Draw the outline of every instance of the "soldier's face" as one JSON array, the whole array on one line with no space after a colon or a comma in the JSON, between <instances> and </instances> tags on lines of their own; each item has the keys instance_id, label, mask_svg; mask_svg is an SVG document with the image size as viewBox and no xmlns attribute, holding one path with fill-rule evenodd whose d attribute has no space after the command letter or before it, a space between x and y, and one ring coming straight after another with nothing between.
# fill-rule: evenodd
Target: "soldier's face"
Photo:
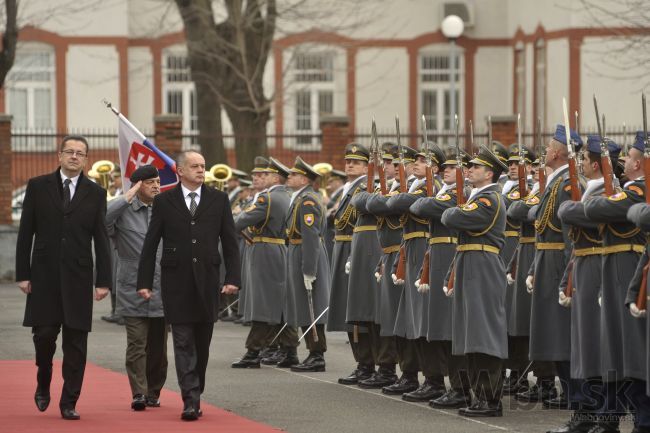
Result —
<instances>
[{"instance_id":1,"label":"soldier's face","mask_svg":"<svg viewBox=\"0 0 650 433\"><path fill-rule=\"evenodd\" d=\"M491 183L492 172L488 170L485 166L475 164L469 167L468 179L471 184L475 187L480 187L486 185L487 183Z\"/></svg>"},{"instance_id":2,"label":"soldier's face","mask_svg":"<svg viewBox=\"0 0 650 433\"><path fill-rule=\"evenodd\" d=\"M531 168L531 172L534 182L538 182L539 180L539 166L532 166Z\"/></svg>"},{"instance_id":3,"label":"soldier's face","mask_svg":"<svg viewBox=\"0 0 650 433\"><path fill-rule=\"evenodd\" d=\"M444 167L443 176L443 182L449 185L452 184L456 182L456 173L457 167L454 165L448 165Z\"/></svg>"},{"instance_id":4,"label":"soldier's face","mask_svg":"<svg viewBox=\"0 0 650 433\"><path fill-rule=\"evenodd\" d=\"M508 176L510 180L514 180L518 179L518 162L516 161L512 161L508 163Z\"/></svg>"},{"instance_id":5,"label":"soldier's face","mask_svg":"<svg viewBox=\"0 0 650 433\"><path fill-rule=\"evenodd\" d=\"M425 158L421 156L418 156L413 164L412 174L419 178L423 178L426 174L427 166Z\"/></svg>"},{"instance_id":6,"label":"soldier's face","mask_svg":"<svg viewBox=\"0 0 650 433\"><path fill-rule=\"evenodd\" d=\"M326 187L326 191L330 194L334 193L337 189L343 185L343 181L338 177L330 177L328 180Z\"/></svg>"},{"instance_id":7,"label":"soldier's face","mask_svg":"<svg viewBox=\"0 0 650 433\"><path fill-rule=\"evenodd\" d=\"M396 168L392 161L384 161L384 172L387 179L391 179L395 177Z\"/></svg>"},{"instance_id":8,"label":"soldier's face","mask_svg":"<svg viewBox=\"0 0 650 433\"><path fill-rule=\"evenodd\" d=\"M628 156L625 161L625 168L624 173L630 180L634 180L636 177L636 173L641 170L642 165L643 155L639 150L635 148L631 148L628 153Z\"/></svg>"},{"instance_id":9,"label":"soldier's face","mask_svg":"<svg viewBox=\"0 0 650 433\"><path fill-rule=\"evenodd\" d=\"M259 190L264 189L267 175L267 173L262 173L254 172L256 173L252 173L252 186L255 190Z\"/></svg>"},{"instance_id":10,"label":"soldier's face","mask_svg":"<svg viewBox=\"0 0 650 433\"><path fill-rule=\"evenodd\" d=\"M301 174L295 173L290 173L287 180L286 185L287 187L292 189L295 191L300 189L305 186L309 183L309 179Z\"/></svg>"},{"instance_id":11,"label":"soldier's face","mask_svg":"<svg viewBox=\"0 0 650 433\"><path fill-rule=\"evenodd\" d=\"M367 163L363 161L354 159L345 159L345 175L352 177L358 177L367 174Z\"/></svg>"}]
</instances>

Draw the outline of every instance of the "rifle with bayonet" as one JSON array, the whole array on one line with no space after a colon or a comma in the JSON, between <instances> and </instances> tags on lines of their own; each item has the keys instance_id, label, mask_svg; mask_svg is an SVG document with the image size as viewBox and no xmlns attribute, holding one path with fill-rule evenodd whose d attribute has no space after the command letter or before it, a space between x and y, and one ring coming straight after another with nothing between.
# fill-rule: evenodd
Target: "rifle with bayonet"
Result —
<instances>
[{"instance_id":1,"label":"rifle with bayonet","mask_svg":"<svg viewBox=\"0 0 650 433\"><path fill-rule=\"evenodd\" d=\"M538 117L536 127L537 125L536 138L537 144L539 151L538 150L539 160L538 175L539 191L539 195L542 196L544 192L546 185L545 157L544 153L541 128L541 119L542 118Z\"/></svg>"},{"instance_id":2,"label":"rifle with bayonet","mask_svg":"<svg viewBox=\"0 0 650 433\"><path fill-rule=\"evenodd\" d=\"M428 141L426 120L424 115L422 115L422 137L425 148L427 165L426 170L426 179L427 197L433 197L433 173L432 152ZM430 279L429 267L430 265L430 251L428 247L423 258L423 263L421 268L420 285L429 285Z\"/></svg>"},{"instance_id":3,"label":"rifle with bayonet","mask_svg":"<svg viewBox=\"0 0 650 433\"><path fill-rule=\"evenodd\" d=\"M646 204L650 204L650 198L648 195L650 191L650 143L648 139L647 117L646 106L646 101L645 94L642 94L643 131L644 143L644 175ZM650 269L650 261L644 266L643 271L641 284L636 302L637 308L640 310L647 310L647 290L648 272Z\"/></svg>"},{"instance_id":4,"label":"rifle with bayonet","mask_svg":"<svg viewBox=\"0 0 650 433\"><path fill-rule=\"evenodd\" d=\"M404 159L404 151L401 142L399 120L399 118L396 114L395 118L396 126L396 137L398 148L398 152L400 161L398 167L400 187L400 193L404 193L408 192L408 189L406 177ZM406 269L406 253L404 244L402 244L399 251L399 255L395 275L395 280L404 281Z\"/></svg>"},{"instance_id":5,"label":"rifle with bayonet","mask_svg":"<svg viewBox=\"0 0 650 433\"><path fill-rule=\"evenodd\" d=\"M374 187L375 169L377 159L376 132L375 121L373 117L372 122L371 136L369 154L369 160L367 168L366 191L370 192L374 191Z\"/></svg>"},{"instance_id":6,"label":"rifle with bayonet","mask_svg":"<svg viewBox=\"0 0 650 433\"><path fill-rule=\"evenodd\" d=\"M596 97L594 94L593 98L595 113L597 121L600 140L601 154L601 168L604 179L604 183L605 193L608 197L614 194L614 188L613 183L614 179L612 166L606 138L605 135L605 119L603 115L602 127L599 115Z\"/></svg>"},{"instance_id":7,"label":"rifle with bayonet","mask_svg":"<svg viewBox=\"0 0 650 433\"><path fill-rule=\"evenodd\" d=\"M381 194L386 195L388 191L387 190L386 179L385 175L383 162L383 158L377 156L375 161L379 179L380 189ZM372 132L376 154L379 155L379 145L375 122L373 118L372 127Z\"/></svg>"},{"instance_id":8,"label":"rifle with bayonet","mask_svg":"<svg viewBox=\"0 0 650 433\"><path fill-rule=\"evenodd\" d=\"M464 204L466 200L464 194L464 178L462 160L463 160L462 155L460 148L459 128L459 124L458 115L454 114L455 130L456 161L457 166L455 175L456 179L457 201L458 207ZM473 147L473 141L472 144Z\"/></svg>"},{"instance_id":9,"label":"rifle with bayonet","mask_svg":"<svg viewBox=\"0 0 650 433\"><path fill-rule=\"evenodd\" d=\"M522 140L521 125L521 116L518 112L517 119L517 124L518 150L519 155L518 168L518 182L519 194L520 200L527 196L527 178L525 164L525 153L523 144Z\"/></svg>"}]
</instances>

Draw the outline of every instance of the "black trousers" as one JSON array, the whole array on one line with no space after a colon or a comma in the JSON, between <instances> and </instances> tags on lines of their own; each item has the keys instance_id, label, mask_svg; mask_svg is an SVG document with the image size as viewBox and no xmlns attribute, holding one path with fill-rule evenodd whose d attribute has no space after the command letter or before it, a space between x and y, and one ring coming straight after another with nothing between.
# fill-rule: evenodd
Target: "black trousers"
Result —
<instances>
[{"instance_id":1,"label":"black trousers","mask_svg":"<svg viewBox=\"0 0 650 433\"><path fill-rule=\"evenodd\" d=\"M412 374L416 375L420 369L417 353L416 344L415 340L407 339L403 337L395 336L396 344L400 368L403 373Z\"/></svg>"},{"instance_id":2,"label":"black trousers","mask_svg":"<svg viewBox=\"0 0 650 433\"><path fill-rule=\"evenodd\" d=\"M177 376L182 398L186 407L190 406L199 407L200 397L205 387L205 376L209 355L209 349L214 326L213 322L199 322L184 324L172 324L172 335Z\"/></svg>"},{"instance_id":3,"label":"black trousers","mask_svg":"<svg viewBox=\"0 0 650 433\"><path fill-rule=\"evenodd\" d=\"M368 331L371 342L371 347L375 364L382 366L390 366L394 367L397 362L398 357L396 344L394 336L380 336L380 326L374 323L369 325Z\"/></svg>"},{"instance_id":4,"label":"black trousers","mask_svg":"<svg viewBox=\"0 0 650 433\"><path fill-rule=\"evenodd\" d=\"M370 335L367 331L364 323L364 326L359 326L359 331L357 334L357 342L354 342L354 332L348 332L348 337L353 356L356 362L361 365L372 366L374 367L375 362L374 362L372 350L372 344Z\"/></svg>"},{"instance_id":5,"label":"black trousers","mask_svg":"<svg viewBox=\"0 0 650 433\"><path fill-rule=\"evenodd\" d=\"M481 353L468 353L466 356L468 364L472 388L477 398L493 403L498 403L501 399L503 384L503 379L502 370L503 360L497 357Z\"/></svg>"},{"instance_id":6,"label":"black trousers","mask_svg":"<svg viewBox=\"0 0 650 433\"><path fill-rule=\"evenodd\" d=\"M48 326L36 326L32 328L34 347L35 345L36 363L38 368L37 379L39 390L49 390L52 373L52 362L56 349L57 337L62 328L62 347L63 353L62 374L64 381L63 388L59 405L61 409L74 408L80 395L85 369L87 353L87 332L70 328L64 325L52 325Z\"/></svg>"},{"instance_id":7,"label":"black trousers","mask_svg":"<svg viewBox=\"0 0 650 433\"><path fill-rule=\"evenodd\" d=\"M245 343L246 350L258 352L264 348L270 343L274 336L274 327L266 322L252 321L251 327Z\"/></svg>"},{"instance_id":8,"label":"black trousers","mask_svg":"<svg viewBox=\"0 0 650 433\"><path fill-rule=\"evenodd\" d=\"M318 324L314 326L316 330L318 337L318 341L314 341L313 335L313 331L310 329L308 333L304 337L305 342L306 346L310 353L313 352L317 352L322 354L327 351L327 345L325 333L325 326L322 324ZM307 330L308 326L301 327L303 333Z\"/></svg>"}]
</instances>

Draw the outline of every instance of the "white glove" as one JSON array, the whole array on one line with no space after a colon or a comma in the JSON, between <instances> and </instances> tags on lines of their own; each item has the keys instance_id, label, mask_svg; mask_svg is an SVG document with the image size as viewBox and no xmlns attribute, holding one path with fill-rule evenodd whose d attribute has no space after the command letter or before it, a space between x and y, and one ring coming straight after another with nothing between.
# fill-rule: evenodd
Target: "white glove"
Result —
<instances>
[{"instance_id":1,"label":"white glove","mask_svg":"<svg viewBox=\"0 0 650 433\"><path fill-rule=\"evenodd\" d=\"M374 275L378 283L381 282L382 275L378 272L375 272Z\"/></svg>"},{"instance_id":2,"label":"white glove","mask_svg":"<svg viewBox=\"0 0 650 433\"><path fill-rule=\"evenodd\" d=\"M421 284L421 283L419 278L417 281L416 279L415 285L419 293L425 293L429 292L430 288L429 284Z\"/></svg>"},{"instance_id":3,"label":"white glove","mask_svg":"<svg viewBox=\"0 0 650 433\"><path fill-rule=\"evenodd\" d=\"M512 277L512 274L507 272L506 277L508 285L512 285L516 282L515 281Z\"/></svg>"},{"instance_id":4,"label":"white glove","mask_svg":"<svg viewBox=\"0 0 650 433\"><path fill-rule=\"evenodd\" d=\"M633 317L638 318L644 318L648 315L646 309L641 310L637 307L636 303L631 303L629 307L630 312Z\"/></svg>"},{"instance_id":5,"label":"white glove","mask_svg":"<svg viewBox=\"0 0 650 433\"><path fill-rule=\"evenodd\" d=\"M350 274L351 262L349 261L347 261L345 265L345 272L346 274Z\"/></svg>"},{"instance_id":6,"label":"white glove","mask_svg":"<svg viewBox=\"0 0 650 433\"><path fill-rule=\"evenodd\" d=\"M453 288L449 289L447 286L443 286L443 291L444 293L447 297L451 297L453 294L454 290Z\"/></svg>"},{"instance_id":7,"label":"white glove","mask_svg":"<svg viewBox=\"0 0 650 433\"><path fill-rule=\"evenodd\" d=\"M560 291L559 294L559 304L564 307L570 307L571 305L571 300L572 298L565 295L564 291Z\"/></svg>"},{"instance_id":8,"label":"white glove","mask_svg":"<svg viewBox=\"0 0 650 433\"><path fill-rule=\"evenodd\" d=\"M315 281L316 277L314 276L307 275L303 275L303 279L305 287L307 291L312 291L313 289L313 285L311 284Z\"/></svg>"},{"instance_id":9,"label":"white glove","mask_svg":"<svg viewBox=\"0 0 650 433\"><path fill-rule=\"evenodd\" d=\"M598 303L599 307L602 307L602 296L599 296L598 299Z\"/></svg>"},{"instance_id":10,"label":"white glove","mask_svg":"<svg viewBox=\"0 0 650 433\"><path fill-rule=\"evenodd\" d=\"M533 292L533 288L534 276L530 275L526 278L526 284L527 292L530 294L534 293Z\"/></svg>"},{"instance_id":11,"label":"white glove","mask_svg":"<svg viewBox=\"0 0 650 433\"><path fill-rule=\"evenodd\" d=\"M392 278L393 281L395 285L402 285L404 284L404 280L400 279L399 280L395 274L391 274Z\"/></svg>"}]
</instances>

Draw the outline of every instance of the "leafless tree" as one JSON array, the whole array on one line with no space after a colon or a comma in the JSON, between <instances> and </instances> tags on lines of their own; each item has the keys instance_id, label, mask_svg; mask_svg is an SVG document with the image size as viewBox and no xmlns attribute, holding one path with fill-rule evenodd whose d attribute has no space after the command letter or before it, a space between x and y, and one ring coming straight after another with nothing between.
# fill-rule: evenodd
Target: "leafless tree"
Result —
<instances>
[{"instance_id":1,"label":"leafless tree","mask_svg":"<svg viewBox=\"0 0 650 433\"><path fill-rule=\"evenodd\" d=\"M2 37L2 49L0 52L0 88L4 88L4 81L14 62L18 37L17 16L18 9L17 0L6 0L5 3L5 17L4 15L5 27Z\"/></svg>"}]
</instances>

